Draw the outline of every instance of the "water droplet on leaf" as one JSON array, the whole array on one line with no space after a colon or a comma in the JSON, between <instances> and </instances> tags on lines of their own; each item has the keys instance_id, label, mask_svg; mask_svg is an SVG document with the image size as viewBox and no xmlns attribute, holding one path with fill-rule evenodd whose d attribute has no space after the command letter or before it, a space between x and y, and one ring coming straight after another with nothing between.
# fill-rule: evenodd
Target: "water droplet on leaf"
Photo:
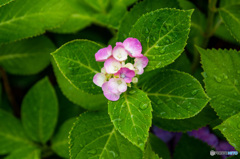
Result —
<instances>
[{"instance_id":1,"label":"water droplet on leaf","mask_svg":"<svg viewBox=\"0 0 240 159\"><path fill-rule=\"evenodd\" d=\"M222 80L220 77L214 76L215 80L219 83L223 81Z\"/></svg>"},{"instance_id":2,"label":"water droplet on leaf","mask_svg":"<svg viewBox=\"0 0 240 159\"><path fill-rule=\"evenodd\" d=\"M226 79L228 79L228 76L225 74L223 74L223 78Z\"/></svg>"},{"instance_id":3,"label":"water droplet on leaf","mask_svg":"<svg viewBox=\"0 0 240 159\"><path fill-rule=\"evenodd\" d=\"M92 155L96 154L97 151L94 149L87 151L88 154L92 154Z\"/></svg>"},{"instance_id":4,"label":"water droplet on leaf","mask_svg":"<svg viewBox=\"0 0 240 159\"><path fill-rule=\"evenodd\" d=\"M194 95L195 96L198 92L198 90L194 90L193 92L192 90L192 95Z\"/></svg>"},{"instance_id":5,"label":"water droplet on leaf","mask_svg":"<svg viewBox=\"0 0 240 159\"><path fill-rule=\"evenodd\" d=\"M131 94L133 94L137 91L133 90L132 90L128 93Z\"/></svg>"},{"instance_id":6,"label":"water droplet on leaf","mask_svg":"<svg viewBox=\"0 0 240 159\"><path fill-rule=\"evenodd\" d=\"M140 109L145 110L148 106L148 104L141 104L140 107Z\"/></svg>"}]
</instances>

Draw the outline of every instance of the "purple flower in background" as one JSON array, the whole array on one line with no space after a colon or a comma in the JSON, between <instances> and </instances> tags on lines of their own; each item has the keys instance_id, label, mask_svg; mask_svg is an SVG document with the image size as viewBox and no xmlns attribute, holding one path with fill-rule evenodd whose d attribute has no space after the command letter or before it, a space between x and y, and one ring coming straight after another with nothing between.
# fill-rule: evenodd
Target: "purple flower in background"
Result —
<instances>
[{"instance_id":1,"label":"purple flower in background","mask_svg":"<svg viewBox=\"0 0 240 159\"><path fill-rule=\"evenodd\" d=\"M155 135L159 138L166 143L170 141L174 136L175 134L171 132L161 129L155 126L153 126L153 129L152 129Z\"/></svg>"},{"instance_id":2,"label":"purple flower in background","mask_svg":"<svg viewBox=\"0 0 240 159\"><path fill-rule=\"evenodd\" d=\"M216 151L236 151L233 146L232 146L226 141L219 141L218 145L216 147ZM226 155L223 155L222 158L224 159L230 156Z\"/></svg>"},{"instance_id":3,"label":"purple flower in background","mask_svg":"<svg viewBox=\"0 0 240 159\"><path fill-rule=\"evenodd\" d=\"M203 141L204 142L205 142L212 147L213 147L217 146L218 142L218 138L213 134L211 134L209 128L205 127L203 127L197 130L194 130L190 132L188 132L189 136L192 136Z\"/></svg>"}]
</instances>

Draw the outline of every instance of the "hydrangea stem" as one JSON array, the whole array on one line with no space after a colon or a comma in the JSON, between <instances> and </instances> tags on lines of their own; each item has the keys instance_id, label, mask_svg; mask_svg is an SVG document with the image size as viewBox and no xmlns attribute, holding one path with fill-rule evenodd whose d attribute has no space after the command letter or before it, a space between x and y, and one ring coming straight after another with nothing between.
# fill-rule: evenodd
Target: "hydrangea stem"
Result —
<instances>
[{"instance_id":1,"label":"hydrangea stem","mask_svg":"<svg viewBox=\"0 0 240 159\"><path fill-rule=\"evenodd\" d=\"M14 115L18 117L20 116L19 112L18 108L19 110L19 108L16 102L10 86L6 72L1 68L0 69L0 75L1 75L4 87L5 90L8 98L11 104L13 111Z\"/></svg>"}]
</instances>

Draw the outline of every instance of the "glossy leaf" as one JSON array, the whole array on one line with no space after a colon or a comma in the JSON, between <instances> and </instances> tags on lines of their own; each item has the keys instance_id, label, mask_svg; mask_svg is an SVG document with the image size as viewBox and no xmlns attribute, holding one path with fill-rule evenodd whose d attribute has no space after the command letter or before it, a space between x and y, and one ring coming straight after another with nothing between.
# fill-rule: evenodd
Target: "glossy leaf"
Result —
<instances>
[{"instance_id":1,"label":"glossy leaf","mask_svg":"<svg viewBox=\"0 0 240 159\"><path fill-rule=\"evenodd\" d=\"M218 117L215 112L210 106L206 106L202 111L195 116L190 118L182 119L177 119L179 120L173 119L165 119L157 117L154 117L153 120L153 124L165 130L167 130L173 132L185 132L193 130L196 130L209 124L214 120L218 118Z\"/></svg>"},{"instance_id":2,"label":"glossy leaf","mask_svg":"<svg viewBox=\"0 0 240 159\"><path fill-rule=\"evenodd\" d=\"M65 4L65 0L40 0L42 1L34 0L15 0L9 4L1 7L0 12L1 17L0 20L0 43L4 43L21 39L38 35L44 33L48 29L50 29L59 25L68 17L68 9Z\"/></svg>"},{"instance_id":3,"label":"glossy leaf","mask_svg":"<svg viewBox=\"0 0 240 159\"><path fill-rule=\"evenodd\" d=\"M24 147L20 149L13 152L4 159L41 159L41 150L35 147Z\"/></svg>"},{"instance_id":4,"label":"glossy leaf","mask_svg":"<svg viewBox=\"0 0 240 159\"><path fill-rule=\"evenodd\" d=\"M191 73L191 65L190 61L187 56L185 52L181 54L176 60L177 61L175 61L171 64L165 67L167 69L172 69L188 73Z\"/></svg>"},{"instance_id":5,"label":"glossy leaf","mask_svg":"<svg viewBox=\"0 0 240 159\"><path fill-rule=\"evenodd\" d=\"M128 159L131 153L131 159L137 159L142 158L142 153L140 149L132 144L119 133L114 127L110 120L109 116L104 112L86 112L88 113L81 114L75 123L70 133L70 159L79 159L98 158L111 159L113 158Z\"/></svg>"},{"instance_id":6,"label":"glossy leaf","mask_svg":"<svg viewBox=\"0 0 240 159\"><path fill-rule=\"evenodd\" d=\"M224 0L220 0L220 7L222 7L236 4L240 4L240 1L238 0L227 0L229 1Z\"/></svg>"},{"instance_id":7,"label":"glossy leaf","mask_svg":"<svg viewBox=\"0 0 240 159\"><path fill-rule=\"evenodd\" d=\"M64 158L69 158L69 151L68 147L69 147L68 143L69 141L68 136L71 129L76 119L74 118L70 118L72 119L69 119L63 123L58 131L51 141L52 144L51 147L53 150L55 152L60 156Z\"/></svg>"},{"instance_id":8,"label":"glossy leaf","mask_svg":"<svg viewBox=\"0 0 240 159\"><path fill-rule=\"evenodd\" d=\"M193 10L189 10L185 11L186 10L168 9L160 9L146 14L141 17L132 28L129 34L130 37L136 38L141 42L142 46L142 53L149 58L149 62L146 68L147 72L148 71L163 67L173 62L183 52L188 36L190 29L190 21Z\"/></svg>"},{"instance_id":9,"label":"glossy leaf","mask_svg":"<svg viewBox=\"0 0 240 159\"><path fill-rule=\"evenodd\" d=\"M158 156L163 158L164 159L170 159L171 157L170 158L170 153L168 148L166 144L167 143L165 143L157 137L154 135L150 133L149 136L149 142L151 145L152 149Z\"/></svg>"},{"instance_id":10,"label":"glossy leaf","mask_svg":"<svg viewBox=\"0 0 240 159\"><path fill-rule=\"evenodd\" d=\"M100 12L105 12L107 7L109 4L110 0L84 0L86 3L94 9Z\"/></svg>"},{"instance_id":11,"label":"glossy leaf","mask_svg":"<svg viewBox=\"0 0 240 159\"><path fill-rule=\"evenodd\" d=\"M152 108L151 103L146 94L140 90L138 89L133 88L129 91L128 95L127 93L123 93L118 101L113 102L109 100L108 108L108 112L115 128L125 137L134 144L141 148L143 151L145 143L147 142L148 134L149 129L152 123Z\"/></svg>"},{"instance_id":12,"label":"glossy leaf","mask_svg":"<svg viewBox=\"0 0 240 159\"><path fill-rule=\"evenodd\" d=\"M226 138L231 145L234 146L237 151L240 151L240 136L239 138L240 130L240 113L237 114L229 118L223 122L223 123L216 127L215 128L220 130L221 132Z\"/></svg>"},{"instance_id":13,"label":"glossy leaf","mask_svg":"<svg viewBox=\"0 0 240 159\"><path fill-rule=\"evenodd\" d=\"M179 8L177 0L166 1L152 0L144 0L135 5L134 6L125 16L119 28L118 37L118 41L124 41L127 37L128 39L128 35L131 30L131 29L138 19L143 15L149 12L162 8Z\"/></svg>"},{"instance_id":14,"label":"glossy leaf","mask_svg":"<svg viewBox=\"0 0 240 159\"><path fill-rule=\"evenodd\" d=\"M0 133L0 153L1 155L10 153L22 147L25 147L30 146L34 143L31 143L27 137L19 120L14 117L10 114L2 110L0 110Z\"/></svg>"},{"instance_id":15,"label":"glossy leaf","mask_svg":"<svg viewBox=\"0 0 240 159\"><path fill-rule=\"evenodd\" d=\"M144 159L160 159L156 153L155 155L155 153L152 149L150 143L148 142L144 151L143 158Z\"/></svg>"},{"instance_id":16,"label":"glossy leaf","mask_svg":"<svg viewBox=\"0 0 240 159\"><path fill-rule=\"evenodd\" d=\"M194 53L196 50L195 45L202 46L204 42L205 38L204 36L207 24L207 21L205 15L191 2L187 0L178 0L181 7L181 8L186 10L189 9L194 9L194 11L191 18L191 29L189 34L189 38L188 39L186 49L187 47L188 51L194 54Z\"/></svg>"},{"instance_id":17,"label":"glossy leaf","mask_svg":"<svg viewBox=\"0 0 240 159\"><path fill-rule=\"evenodd\" d=\"M185 73L174 70L159 70L153 71L143 74L145 75L141 78L140 77L139 85L142 89L148 96L152 103L153 109L153 116L162 118L167 119L183 119L192 117L196 115L205 107L209 100L204 91L202 87L198 81L190 75Z\"/></svg>"},{"instance_id":18,"label":"glossy leaf","mask_svg":"<svg viewBox=\"0 0 240 159\"><path fill-rule=\"evenodd\" d=\"M59 69L65 78L75 87L87 93L95 94L99 94L102 93L102 89L93 83L93 78L96 73L100 72L101 68L103 67L103 63L99 62L96 62L95 57L95 53L102 47L96 43L86 40L74 40L64 45L55 51L52 55Z\"/></svg>"},{"instance_id":19,"label":"glossy leaf","mask_svg":"<svg viewBox=\"0 0 240 159\"><path fill-rule=\"evenodd\" d=\"M105 109L107 106L107 100L102 93L100 94L92 95L85 93L81 90L72 85L63 75L59 70L54 60L52 60L52 64L54 69L55 76L56 76L58 84L61 89L62 93L72 102L86 109L91 110L98 110ZM99 102L96 102L97 101Z\"/></svg>"},{"instance_id":20,"label":"glossy leaf","mask_svg":"<svg viewBox=\"0 0 240 159\"><path fill-rule=\"evenodd\" d=\"M215 25L219 26L217 27L215 32L214 35L215 36L221 39L230 43L232 43L238 45L239 43L237 41L228 30L226 26L223 22L219 15L215 18L217 19L215 23Z\"/></svg>"},{"instance_id":21,"label":"glossy leaf","mask_svg":"<svg viewBox=\"0 0 240 159\"><path fill-rule=\"evenodd\" d=\"M0 0L0 7L9 3L15 0Z\"/></svg>"},{"instance_id":22,"label":"glossy leaf","mask_svg":"<svg viewBox=\"0 0 240 159\"><path fill-rule=\"evenodd\" d=\"M240 101L240 63L240 53L235 50L206 50L199 48L198 49L201 55L201 60L202 66L204 70L204 81L206 89L208 95L211 99L210 104L214 109L222 120L224 120L231 116L240 112L240 107L239 109Z\"/></svg>"},{"instance_id":23,"label":"glossy leaf","mask_svg":"<svg viewBox=\"0 0 240 159\"><path fill-rule=\"evenodd\" d=\"M210 146L205 143L204 143L201 141L192 137L187 136L189 135L184 134L181 138L176 147L174 152L173 159L180 159L184 158L193 159L220 159L220 156L214 155L216 156L212 156L211 157L210 152L212 149ZM199 153L200 152L202 153Z\"/></svg>"},{"instance_id":24,"label":"glossy leaf","mask_svg":"<svg viewBox=\"0 0 240 159\"><path fill-rule=\"evenodd\" d=\"M43 70L50 62L50 53L54 51L55 47L53 43L47 38L43 36L42 36L34 38L28 39L13 43L2 45L0 47L1 52L0 57L0 66L2 67L8 72L12 74L22 75L26 75L35 74Z\"/></svg>"},{"instance_id":25,"label":"glossy leaf","mask_svg":"<svg viewBox=\"0 0 240 159\"><path fill-rule=\"evenodd\" d=\"M69 18L61 25L59 27L55 28L51 31L61 33L71 33L76 32L84 28L93 23L102 26L107 26L108 28L112 28L116 29L118 28L121 21L127 11L126 6L128 6L128 4L120 1L112 0L103 0L105 1L99 0L100 1L92 0L68 0L67 2L70 9L69 9L71 13ZM128 3L132 3L130 0Z\"/></svg>"},{"instance_id":26,"label":"glossy leaf","mask_svg":"<svg viewBox=\"0 0 240 159\"><path fill-rule=\"evenodd\" d=\"M49 140L53 133L57 122L58 112L58 105L57 98L55 92L48 79L49 78L45 78L41 80L30 89L24 98L22 104L22 108L21 112L22 118L22 122L28 136L34 141L45 143Z\"/></svg>"},{"instance_id":27,"label":"glossy leaf","mask_svg":"<svg viewBox=\"0 0 240 159\"><path fill-rule=\"evenodd\" d=\"M240 3L238 4L236 4L220 8L219 11L221 17L226 26L234 38L239 42L240 40L240 33L239 29L240 21Z\"/></svg>"},{"instance_id":28,"label":"glossy leaf","mask_svg":"<svg viewBox=\"0 0 240 159\"><path fill-rule=\"evenodd\" d=\"M58 99L59 106L59 110L57 124L57 128L62 125L65 121L71 118L79 116L79 114L83 113L86 110L81 107L73 103L66 98L62 93L60 89L61 88L55 87L56 94Z\"/></svg>"}]
</instances>

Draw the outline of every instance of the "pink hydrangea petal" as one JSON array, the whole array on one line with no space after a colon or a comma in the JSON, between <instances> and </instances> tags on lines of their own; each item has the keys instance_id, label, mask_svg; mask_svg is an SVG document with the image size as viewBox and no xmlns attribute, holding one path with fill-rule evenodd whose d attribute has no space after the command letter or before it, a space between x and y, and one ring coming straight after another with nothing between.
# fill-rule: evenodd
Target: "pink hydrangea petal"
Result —
<instances>
[{"instance_id":1,"label":"pink hydrangea petal","mask_svg":"<svg viewBox=\"0 0 240 159\"><path fill-rule=\"evenodd\" d=\"M133 64L132 63L128 63L123 66L124 67L129 68L131 70L135 70Z\"/></svg>"},{"instance_id":2,"label":"pink hydrangea petal","mask_svg":"<svg viewBox=\"0 0 240 159\"><path fill-rule=\"evenodd\" d=\"M141 65L136 67L137 69L137 70L136 74L140 74L139 75L143 74L144 70L142 66Z\"/></svg>"},{"instance_id":3,"label":"pink hydrangea petal","mask_svg":"<svg viewBox=\"0 0 240 159\"><path fill-rule=\"evenodd\" d=\"M135 64L138 65L142 65L143 69L144 68L148 65L148 61L149 61L147 57L145 56L141 56L143 57L136 58L134 59L135 63L134 66Z\"/></svg>"},{"instance_id":4,"label":"pink hydrangea petal","mask_svg":"<svg viewBox=\"0 0 240 159\"><path fill-rule=\"evenodd\" d=\"M93 82L97 85L101 87L102 87L103 84L106 80L106 76L102 73L99 73L95 74L95 75L93 79Z\"/></svg>"},{"instance_id":5,"label":"pink hydrangea petal","mask_svg":"<svg viewBox=\"0 0 240 159\"><path fill-rule=\"evenodd\" d=\"M113 52L113 56L116 60L121 61L125 61L126 60L128 56L128 52L125 50L123 46L118 45L114 47Z\"/></svg>"},{"instance_id":6,"label":"pink hydrangea petal","mask_svg":"<svg viewBox=\"0 0 240 159\"><path fill-rule=\"evenodd\" d=\"M114 58L110 58L106 60L104 64L104 67L107 73L111 74L115 74L114 73L118 72L118 69L119 71L121 67L121 63L115 59Z\"/></svg>"},{"instance_id":7,"label":"pink hydrangea petal","mask_svg":"<svg viewBox=\"0 0 240 159\"><path fill-rule=\"evenodd\" d=\"M95 55L96 62L97 61L98 61L102 62L108 59L112 54L112 46L110 45L107 47L103 48L99 50L98 51Z\"/></svg>"},{"instance_id":8,"label":"pink hydrangea petal","mask_svg":"<svg viewBox=\"0 0 240 159\"><path fill-rule=\"evenodd\" d=\"M113 78L111 78L108 83L108 90L114 94L117 94L121 92L118 90L118 86L117 79Z\"/></svg>"},{"instance_id":9,"label":"pink hydrangea petal","mask_svg":"<svg viewBox=\"0 0 240 159\"><path fill-rule=\"evenodd\" d=\"M134 71L129 69L130 68L123 67L114 75L118 75L120 78L125 79L123 80L127 83L131 83L133 77L135 76L135 72Z\"/></svg>"},{"instance_id":10,"label":"pink hydrangea petal","mask_svg":"<svg viewBox=\"0 0 240 159\"><path fill-rule=\"evenodd\" d=\"M106 82L102 85L102 89L104 93L104 96L109 100L113 101L117 101L120 97L120 92L119 94L115 94L110 91L109 88L108 82Z\"/></svg>"},{"instance_id":11,"label":"pink hydrangea petal","mask_svg":"<svg viewBox=\"0 0 240 159\"><path fill-rule=\"evenodd\" d=\"M121 42L116 42L116 46L123 46L123 43Z\"/></svg>"},{"instance_id":12,"label":"pink hydrangea petal","mask_svg":"<svg viewBox=\"0 0 240 159\"><path fill-rule=\"evenodd\" d=\"M117 78L118 86L118 90L121 92L125 92L127 89L127 85L125 81L123 79L119 78L118 80ZM121 85L120 83L121 81Z\"/></svg>"},{"instance_id":13,"label":"pink hydrangea petal","mask_svg":"<svg viewBox=\"0 0 240 159\"><path fill-rule=\"evenodd\" d=\"M134 57L142 57L143 55L141 54L142 50L142 46L139 40L135 38L127 38L123 43L124 48L129 52L129 56Z\"/></svg>"}]
</instances>

